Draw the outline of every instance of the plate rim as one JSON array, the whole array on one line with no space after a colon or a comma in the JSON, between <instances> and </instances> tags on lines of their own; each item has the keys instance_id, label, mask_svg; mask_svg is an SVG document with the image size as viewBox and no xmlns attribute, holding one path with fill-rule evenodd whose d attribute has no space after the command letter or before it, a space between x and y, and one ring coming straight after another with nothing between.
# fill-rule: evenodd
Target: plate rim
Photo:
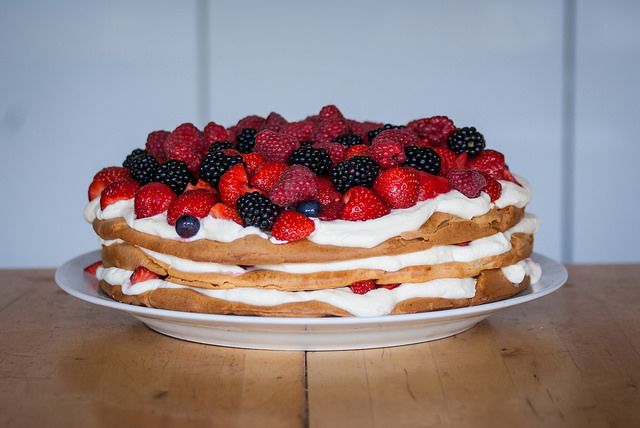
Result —
<instances>
[{"instance_id":1,"label":"plate rim","mask_svg":"<svg viewBox=\"0 0 640 428\"><path fill-rule=\"evenodd\" d=\"M556 274L553 284L540 290L525 294L521 294L499 301L473 306L409 314L387 315L371 317L359 317L355 316L345 317L272 317L210 314L144 307L123 303L113 300L106 296L100 297L88 294L64 282L68 276L73 275L86 282L92 279L81 270L90 263L84 259L93 260L100 259L100 250L93 250L79 255L67 261L57 268L54 277L57 286L70 295L83 301L100 306L123 311L135 316L168 319L175 321L191 321L214 322L241 325L250 324L295 326L299 325L310 326L389 324L418 321L437 320L446 320L452 318L468 317L477 316L525 303L543 297L556 291L566 283L568 278L568 273L565 266L551 258L534 252L531 257L537 262L544 266L553 267L553 273L543 268L541 281L547 275Z\"/></svg>"}]
</instances>

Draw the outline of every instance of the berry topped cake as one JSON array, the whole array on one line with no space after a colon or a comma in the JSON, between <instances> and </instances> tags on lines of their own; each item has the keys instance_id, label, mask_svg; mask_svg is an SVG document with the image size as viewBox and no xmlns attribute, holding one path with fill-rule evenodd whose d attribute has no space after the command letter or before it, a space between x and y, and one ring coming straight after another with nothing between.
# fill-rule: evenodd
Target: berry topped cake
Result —
<instances>
[{"instance_id":1,"label":"berry topped cake","mask_svg":"<svg viewBox=\"0 0 640 428\"><path fill-rule=\"evenodd\" d=\"M251 115L228 128L210 121L202 130L187 122L170 131L153 131L148 135L145 148L134 149L121 165L104 168L95 175L88 191L89 202L84 214L99 237L102 247L101 259L84 270L98 278L101 289L115 300L136 305L204 313L296 317L348 316L374 316L421 312L476 305L511 297L540 279L540 268L530 257L537 224L535 216L524 212L531 195L527 181L510 173L502 153L487 148L484 136L474 127L459 127L447 116L432 116L397 125L347 119L333 104L302 120L290 122L275 112L265 117Z\"/></svg>"}]
</instances>

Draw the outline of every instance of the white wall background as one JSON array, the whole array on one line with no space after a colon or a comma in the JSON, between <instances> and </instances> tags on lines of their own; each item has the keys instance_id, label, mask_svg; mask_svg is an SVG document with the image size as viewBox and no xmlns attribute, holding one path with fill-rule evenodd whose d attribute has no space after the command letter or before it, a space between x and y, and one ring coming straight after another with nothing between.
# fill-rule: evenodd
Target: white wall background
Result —
<instances>
[{"instance_id":1,"label":"white wall background","mask_svg":"<svg viewBox=\"0 0 640 428\"><path fill-rule=\"evenodd\" d=\"M101 167L119 163L132 148L144 145L147 132L189 121L202 125L210 119L230 125L246 114L277 111L294 120L316 111L324 104L335 103L349 116L402 123L417 117L446 113L461 125L475 125L483 132L491 146L505 153L513 170L529 179L535 191L531 209L542 218L536 251L573 262L640 262L635 243L640 240L638 222L639 143L640 5L633 1L551 1L388 1L377 0L308 2L286 1L137 1L86 2L65 0L56 2L0 2L0 222L3 226L0 267L54 266L75 255L97 247L95 236L80 217L91 176Z\"/></svg>"}]
</instances>

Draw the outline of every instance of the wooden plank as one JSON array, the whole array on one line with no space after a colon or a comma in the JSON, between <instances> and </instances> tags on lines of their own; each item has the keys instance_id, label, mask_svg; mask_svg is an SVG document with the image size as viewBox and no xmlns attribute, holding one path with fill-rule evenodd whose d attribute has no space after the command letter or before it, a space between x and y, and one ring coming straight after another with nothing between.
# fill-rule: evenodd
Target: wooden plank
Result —
<instances>
[{"instance_id":1,"label":"wooden plank","mask_svg":"<svg viewBox=\"0 0 640 428\"><path fill-rule=\"evenodd\" d=\"M304 425L305 412L304 373L304 352L250 351L209 346L175 340L150 331L140 323L127 315L85 304L69 296L54 286L51 271L35 274L24 271L0 271L3 287L1 295L11 288L21 289L27 283L32 283L31 290L0 313L0 426L117 426L179 426L199 427L270 426L300 427ZM43 276L49 280L37 283ZM15 284L7 289L6 284Z\"/></svg>"}]
</instances>

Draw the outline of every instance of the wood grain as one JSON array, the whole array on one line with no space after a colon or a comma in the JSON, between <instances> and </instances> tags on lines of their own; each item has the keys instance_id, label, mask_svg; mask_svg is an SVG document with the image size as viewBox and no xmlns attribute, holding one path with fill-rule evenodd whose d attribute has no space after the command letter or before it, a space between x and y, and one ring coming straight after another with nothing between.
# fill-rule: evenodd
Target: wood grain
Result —
<instances>
[{"instance_id":1,"label":"wood grain","mask_svg":"<svg viewBox=\"0 0 640 428\"><path fill-rule=\"evenodd\" d=\"M569 283L552 296L498 313L468 332L447 339L416 345L375 350L313 353L250 351L201 345L171 339L153 332L129 316L80 302L54 287L51 270L0 271L0 427L58 426L143 427L187 426L227 427L282 426L342 427L489 426L640 426L640 265L613 266L571 266Z\"/></svg>"}]
</instances>

